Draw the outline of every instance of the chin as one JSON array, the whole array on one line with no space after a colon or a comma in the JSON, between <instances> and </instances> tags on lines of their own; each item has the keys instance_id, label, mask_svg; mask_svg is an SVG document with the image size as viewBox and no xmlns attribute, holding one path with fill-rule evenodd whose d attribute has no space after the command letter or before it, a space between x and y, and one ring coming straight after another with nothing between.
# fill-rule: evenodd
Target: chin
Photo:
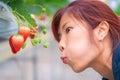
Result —
<instances>
[{"instance_id":1,"label":"chin","mask_svg":"<svg viewBox=\"0 0 120 80\"><path fill-rule=\"evenodd\" d=\"M72 67L72 70L77 73L79 73L85 70L87 68L79 67Z\"/></svg>"},{"instance_id":2,"label":"chin","mask_svg":"<svg viewBox=\"0 0 120 80\"><path fill-rule=\"evenodd\" d=\"M73 69L73 70L75 73L79 73L85 70L77 70Z\"/></svg>"}]
</instances>

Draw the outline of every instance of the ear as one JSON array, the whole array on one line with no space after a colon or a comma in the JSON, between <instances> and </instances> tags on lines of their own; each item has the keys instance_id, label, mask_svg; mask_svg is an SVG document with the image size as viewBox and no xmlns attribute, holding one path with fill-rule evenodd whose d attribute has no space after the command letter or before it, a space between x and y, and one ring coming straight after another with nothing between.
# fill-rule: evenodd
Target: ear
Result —
<instances>
[{"instance_id":1,"label":"ear","mask_svg":"<svg viewBox=\"0 0 120 80\"><path fill-rule=\"evenodd\" d=\"M102 21L94 30L96 37L99 41L102 41L107 35L109 31L109 26L108 22L104 21Z\"/></svg>"}]
</instances>

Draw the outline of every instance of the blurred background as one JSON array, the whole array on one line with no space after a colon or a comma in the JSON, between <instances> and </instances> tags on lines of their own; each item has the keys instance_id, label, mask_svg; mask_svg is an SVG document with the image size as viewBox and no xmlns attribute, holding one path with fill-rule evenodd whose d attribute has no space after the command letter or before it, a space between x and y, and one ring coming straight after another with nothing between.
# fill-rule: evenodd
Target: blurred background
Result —
<instances>
[{"instance_id":1,"label":"blurred background","mask_svg":"<svg viewBox=\"0 0 120 80\"><path fill-rule=\"evenodd\" d=\"M12 21L7 18L6 20L5 15L4 17L0 11L0 80L101 80L102 77L96 72L93 69L89 68L84 71L80 73L76 73L72 71L70 67L67 65L63 64L60 58L60 53L57 47L57 43L54 39L51 30L51 20L53 15L59 8L63 7L72 1L75 1L73 0L24 0L25 3L27 3L28 11L35 17L37 25L40 26L43 22L46 26L47 30L48 30L46 35L42 36L44 40L49 42L49 44L48 48L44 48L42 44L39 44L35 46L32 46L30 41L28 38L26 48L18 52L17 54L13 55L10 48L8 39L10 35L16 33L18 28L17 25L16 21L12 20ZM120 0L101 0L103 1L111 7L117 15L120 15ZM41 7L38 5L44 6L46 9L46 13L44 13L46 17L46 19L45 21L41 21L40 19L41 13ZM4 6L6 10L6 6L1 3L0 4L0 9L1 11ZM3 13L5 14L9 13L9 17L11 15L8 9L7 13ZM7 22L9 21L10 23Z\"/></svg>"}]
</instances>

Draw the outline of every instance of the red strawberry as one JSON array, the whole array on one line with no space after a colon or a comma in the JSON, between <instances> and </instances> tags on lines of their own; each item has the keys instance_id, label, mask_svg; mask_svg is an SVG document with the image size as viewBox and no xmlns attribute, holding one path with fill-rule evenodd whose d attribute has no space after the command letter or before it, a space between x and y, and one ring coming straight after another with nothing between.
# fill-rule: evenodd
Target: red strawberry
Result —
<instances>
[{"instance_id":1,"label":"red strawberry","mask_svg":"<svg viewBox=\"0 0 120 80\"><path fill-rule=\"evenodd\" d=\"M20 27L19 31L19 35L20 34L24 37L24 41L26 41L26 40L30 34L30 28L23 26L24 27Z\"/></svg>"},{"instance_id":2,"label":"red strawberry","mask_svg":"<svg viewBox=\"0 0 120 80\"><path fill-rule=\"evenodd\" d=\"M35 28L38 32L38 26L37 26Z\"/></svg>"},{"instance_id":3,"label":"red strawberry","mask_svg":"<svg viewBox=\"0 0 120 80\"><path fill-rule=\"evenodd\" d=\"M45 21L46 19L46 15L45 14L41 14L39 18L40 20Z\"/></svg>"},{"instance_id":4,"label":"red strawberry","mask_svg":"<svg viewBox=\"0 0 120 80\"><path fill-rule=\"evenodd\" d=\"M31 39L35 38L36 34L37 33L30 33L30 37Z\"/></svg>"},{"instance_id":5,"label":"red strawberry","mask_svg":"<svg viewBox=\"0 0 120 80\"><path fill-rule=\"evenodd\" d=\"M19 35L14 35L10 36L9 41L10 46L13 53L14 54L18 52L21 48L24 42L24 40L23 36L18 34Z\"/></svg>"},{"instance_id":6,"label":"red strawberry","mask_svg":"<svg viewBox=\"0 0 120 80\"><path fill-rule=\"evenodd\" d=\"M10 46L13 53L16 53L17 52L13 46L12 41L13 34L11 37L10 35L9 42Z\"/></svg>"}]
</instances>

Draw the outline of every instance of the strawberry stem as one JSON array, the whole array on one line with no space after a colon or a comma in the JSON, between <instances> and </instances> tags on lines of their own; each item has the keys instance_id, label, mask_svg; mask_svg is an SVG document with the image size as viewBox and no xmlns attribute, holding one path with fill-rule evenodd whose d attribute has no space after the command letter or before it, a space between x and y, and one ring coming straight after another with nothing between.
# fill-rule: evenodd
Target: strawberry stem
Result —
<instances>
[{"instance_id":1,"label":"strawberry stem","mask_svg":"<svg viewBox=\"0 0 120 80\"><path fill-rule=\"evenodd\" d=\"M23 20L26 21L30 26L29 26L31 29L32 25L26 19L25 17L17 12L17 11L13 11L14 14L15 16L15 18L19 25L23 23L19 20L20 18L17 17L20 16ZM19 15L17 16L17 15Z\"/></svg>"}]
</instances>

